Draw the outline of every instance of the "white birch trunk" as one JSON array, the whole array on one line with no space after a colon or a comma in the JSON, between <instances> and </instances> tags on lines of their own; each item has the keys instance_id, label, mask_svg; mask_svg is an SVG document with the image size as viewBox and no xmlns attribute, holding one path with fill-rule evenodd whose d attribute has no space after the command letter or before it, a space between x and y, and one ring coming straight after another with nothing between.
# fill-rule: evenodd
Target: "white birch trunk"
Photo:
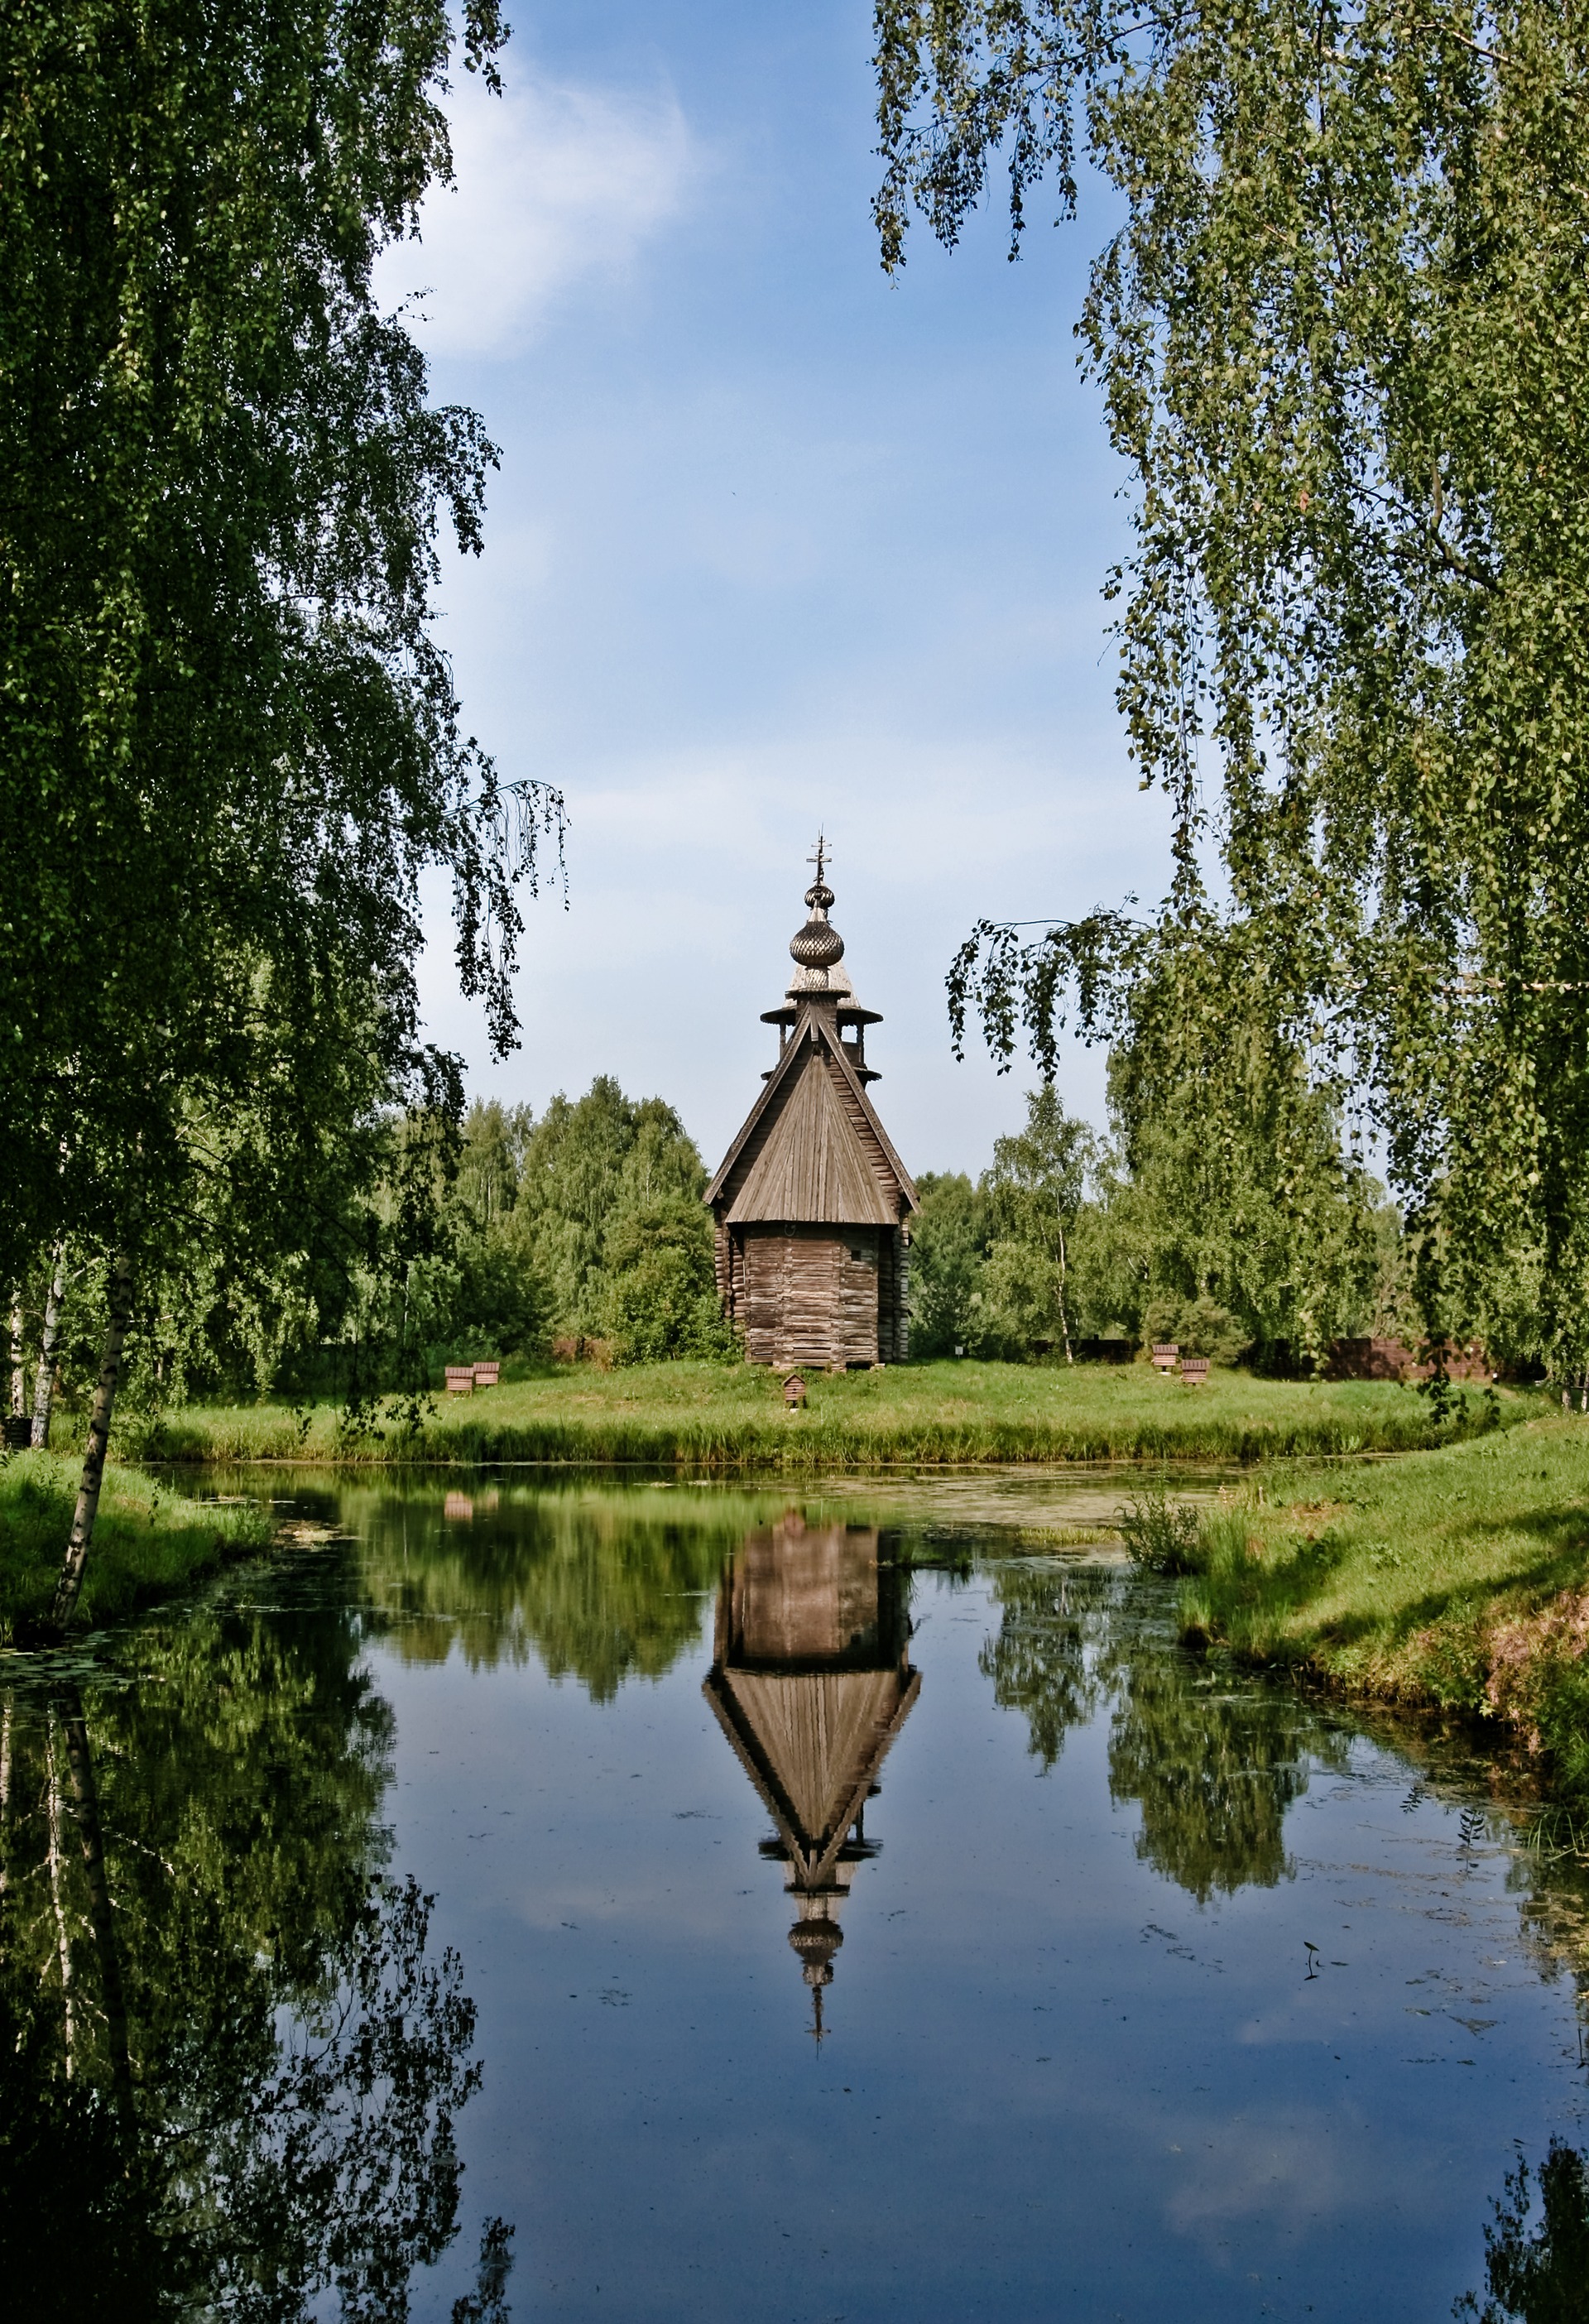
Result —
<instances>
[{"instance_id":1,"label":"white birch trunk","mask_svg":"<svg viewBox=\"0 0 1589 2324\"><path fill-rule=\"evenodd\" d=\"M70 1942L66 1916L60 1783L57 1760L54 1720L52 1713L47 1719L46 1747L47 1804L50 1885L62 1995L66 2078L72 2079L75 2057L75 1994Z\"/></svg>"},{"instance_id":2,"label":"white birch trunk","mask_svg":"<svg viewBox=\"0 0 1589 2324\"><path fill-rule=\"evenodd\" d=\"M37 1450L47 1446L54 1384L55 1361L65 1284L65 1241L57 1246L44 1314L41 1357L35 1378L32 1421L32 1445Z\"/></svg>"},{"instance_id":3,"label":"white birch trunk","mask_svg":"<svg viewBox=\"0 0 1589 2324\"><path fill-rule=\"evenodd\" d=\"M1067 1365L1074 1364L1066 1297L1067 1280L1067 1254L1066 1239L1062 1229L1059 1234L1058 1301L1062 1336Z\"/></svg>"},{"instance_id":4,"label":"white birch trunk","mask_svg":"<svg viewBox=\"0 0 1589 2324\"><path fill-rule=\"evenodd\" d=\"M131 1254L120 1249L112 1255L109 1270L109 1310L82 1474L71 1530L49 1619L51 1629L63 1631L75 1609L91 1544L134 1290Z\"/></svg>"},{"instance_id":5,"label":"white birch trunk","mask_svg":"<svg viewBox=\"0 0 1589 2324\"><path fill-rule=\"evenodd\" d=\"M23 1340L23 1294L19 1287L14 1291L10 1317L11 1397L10 1408L13 1418L22 1417L25 1411L25 1370Z\"/></svg>"},{"instance_id":6,"label":"white birch trunk","mask_svg":"<svg viewBox=\"0 0 1589 2324\"><path fill-rule=\"evenodd\" d=\"M10 1812L13 1778L13 1729L14 1708L12 1696L7 1692L0 1717L0 1898L7 1893L9 1886Z\"/></svg>"},{"instance_id":7,"label":"white birch trunk","mask_svg":"<svg viewBox=\"0 0 1589 2324\"><path fill-rule=\"evenodd\" d=\"M88 1732L78 1692L74 1685L68 1690L63 1707L62 1729L72 1789L71 1812L77 1824L89 1903L89 1916L100 1972L101 1994L114 2083L123 2110L131 2104L132 2089L126 2009L103 1843L103 1831Z\"/></svg>"}]
</instances>

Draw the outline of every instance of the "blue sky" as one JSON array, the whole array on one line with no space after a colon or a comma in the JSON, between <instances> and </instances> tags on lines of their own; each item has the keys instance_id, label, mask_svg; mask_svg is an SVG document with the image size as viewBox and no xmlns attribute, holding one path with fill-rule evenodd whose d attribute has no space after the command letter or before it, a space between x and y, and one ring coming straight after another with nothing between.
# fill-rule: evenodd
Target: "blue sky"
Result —
<instances>
[{"instance_id":1,"label":"blue sky","mask_svg":"<svg viewBox=\"0 0 1589 2324\"><path fill-rule=\"evenodd\" d=\"M774 1038L757 1019L781 995L818 825L834 844L835 911L858 993L886 1018L873 1038L882 1112L911 1168L983 1167L1032 1077L950 1056L942 979L973 920L1068 913L1166 884L1164 802L1138 791L1117 722L1102 580L1124 536L1118 476L1072 337L1088 261L1108 229L1102 198L1055 231L1040 201L1023 262L1007 265L996 206L950 257L919 237L899 280L881 272L868 208L876 176L868 8L858 0L775 7L762 0L555 0L515 14L500 104L467 81L453 98L459 185L427 206L424 239L383 262L386 295L429 287L420 336L439 399L476 405L502 448L481 561L448 564L440 603L468 724L507 774L559 783L570 807L568 911L549 894L531 908L519 985L524 1046L494 1065L477 1014L457 995L439 892L423 981L430 1029L468 1059L472 1091L535 1105L611 1071L632 1093L668 1097L714 1165L755 1093ZM1101 1061L1075 1050L1062 1083L1071 1106L1101 1119Z\"/></svg>"}]
</instances>

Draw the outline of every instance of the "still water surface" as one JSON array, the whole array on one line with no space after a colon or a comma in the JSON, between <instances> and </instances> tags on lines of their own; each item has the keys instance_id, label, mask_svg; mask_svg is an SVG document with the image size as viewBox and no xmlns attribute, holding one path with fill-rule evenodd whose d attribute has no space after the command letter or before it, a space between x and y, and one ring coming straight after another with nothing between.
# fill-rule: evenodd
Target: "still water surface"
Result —
<instances>
[{"instance_id":1,"label":"still water surface","mask_svg":"<svg viewBox=\"0 0 1589 2324\"><path fill-rule=\"evenodd\" d=\"M1518 2163L1589 2144L1580 2002L1589 1971L1588 1868L1528 1850L1524 1819L1462 1748L1411 1725L1377 1728L1182 1655L1171 1589L1075 1542L1121 1489L996 1480L767 1495L636 1486L279 1480L306 1537L287 1555L104 1641L64 1674L12 1657L4 1691L4 2268L29 2313L689 2319L1437 2319L1485 2284L1485 2229Z\"/></svg>"}]
</instances>

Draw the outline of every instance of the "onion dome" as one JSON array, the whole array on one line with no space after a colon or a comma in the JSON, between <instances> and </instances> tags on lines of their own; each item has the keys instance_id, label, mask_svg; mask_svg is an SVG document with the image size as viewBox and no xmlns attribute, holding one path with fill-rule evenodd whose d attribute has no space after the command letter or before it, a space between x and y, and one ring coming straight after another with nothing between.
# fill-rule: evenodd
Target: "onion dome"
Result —
<instances>
[{"instance_id":1,"label":"onion dome","mask_svg":"<svg viewBox=\"0 0 1589 2324\"><path fill-rule=\"evenodd\" d=\"M791 940L788 950L801 969L827 971L836 966L845 954L844 938L828 923L827 914L835 899L832 890L819 877L806 892L805 899L810 914L806 923Z\"/></svg>"},{"instance_id":2,"label":"onion dome","mask_svg":"<svg viewBox=\"0 0 1589 2324\"><path fill-rule=\"evenodd\" d=\"M804 1983L812 1987L831 1984L833 1977L832 1958L844 1941L844 1932L836 1922L825 1918L799 1920L789 1932L789 1943L801 1961Z\"/></svg>"},{"instance_id":3,"label":"onion dome","mask_svg":"<svg viewBox=\"0 0 1589 2324\"><path fill-rule=\"evenodd\" d=\"M846 945L827 918L836 899L825 875L826 842L818 840L816 877L805 895L808 918L788 945L794 965L781 1007L762 1012L762 1022L780 1024L786 1037L798 1021L802 1008L812 1002L831 1003L839 1028L846 1036L845 1053L859 1081L867 1084L878 1077L864 1063L863 1033L866 1026L881 1021L876 1011L860 1007L844 962Z\"/></svg>"}]
</instances>

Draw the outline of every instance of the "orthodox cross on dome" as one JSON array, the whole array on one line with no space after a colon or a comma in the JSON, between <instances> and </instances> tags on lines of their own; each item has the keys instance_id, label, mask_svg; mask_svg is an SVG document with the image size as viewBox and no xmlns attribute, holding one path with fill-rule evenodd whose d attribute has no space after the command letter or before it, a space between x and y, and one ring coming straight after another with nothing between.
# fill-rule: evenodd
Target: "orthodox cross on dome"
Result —
<instances>
[{"instance_id":1,"label":"orthodox cross on dome","mask_svg":"<svg viewBox=\"0 0 1589 2324\"><path fill-rule=\"evenodd\" d=\"M826 869L834 853L820 830L815 851L806 860L815 867L815 879L806 892L805 900L815 921L824 921L835 899L833 892L826 879Z\"/></svg>"},{"instance_id":2,"label":"orthodox cross on dome","mask_svg":"<svg viewBox=\"0 0 1589 2324\"><path fill-rule=\"evenodd\" d=\"M836 898L823 873L830 852L823 834L819 833L816 849L806 860L816 866L816 879L804 893L809 918L790 944L790 952L802 971L817 972L824 985L827 972L836 968L845 953L844 940L828 922L828 914Z\"/></svg>"}]
</instances>

